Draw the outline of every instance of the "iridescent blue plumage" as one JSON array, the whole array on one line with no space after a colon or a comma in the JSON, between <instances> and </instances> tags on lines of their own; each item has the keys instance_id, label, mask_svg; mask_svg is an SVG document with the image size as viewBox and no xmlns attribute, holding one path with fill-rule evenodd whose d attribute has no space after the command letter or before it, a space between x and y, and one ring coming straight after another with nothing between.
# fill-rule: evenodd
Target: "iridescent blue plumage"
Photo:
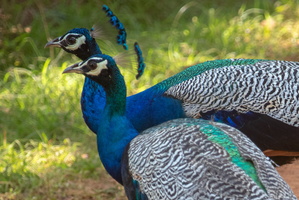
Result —
<instances>
[{"instance_id":1,"label":"iridescent blue plumage","mask_svg":"<svg viewBox=\"0 0 299 200\"><path fill-rule=\"evenodd\" d=\"M106 98L106 103L103 109L99 110L100 114L95 121L97 125L96 129L98 150L102 162L109 174L120 183L122 183L120 168L120 164L122 155L126 146L138 133L132 125L125 115L126 91L125 83L123 77L116 66L115 61L109 56L98 54L90 57L90 59L99 57L109 61L107 65L109 70L103 68L102 71L108 70L108 73L102 73L98 76L89 76L96 84L101 85L102 88L105 88ZM76 70L70 67L63 72L66 73L76 72ZM91 105L96 102L86 100L86 103ZM93 61L101 63L101 59ZM86 74L89 70L91 69L86 68ZM84 73L79 71L76 73ZM117 123L117 127L113 125ZM115 91L120 91L116 93Z\"/></svg>"},{"instance_id":2,"label":"iridescent blue plumage","mask_svg":"<svg viewBox=\"0 0 299 200\"><path fill-rule=\"evenodd\" d=\"M182 117L185 117L179 100L163 96L163 91L158 88L151 90L147 90L147 92L127 97L127 107L126 111L128 119L132 122L135 128L139 131L145 130L147 128L171 119ZM81 97L81 106L84 120L90 129L91 129L95 134L98 128L98 122L101 115L106 104L106 95L102 86L94 82L87 77L86 76ZM100 49L92 37L90 32L86 29L81 29L77 28L69 31L64 35L48 43L46 46L59 45L68 52L74 54L83 60L87 59L89 56L102 53ZM68 34L82 34L86 39L85 43L76 50L75 51L68 49L68 46L62 46L62 44L67 44L63 41ZM143 62L142 54L138 46L135 46L138 57L138 78L142 75L145 66ZM167 110L160 110L162 106ZM84 49L89 46L89 50Z\"/></svg>"},{"instance_id":3,"label":"iridescent blue plumage","mask_svg":"<svg viewBox=\"0 0 299 200\"><path fill-rule=\"evenodd\" d=\"M238 129L241 129L247 121L259 119L260 115L261 114L251 112L243 113L239 113L236 111L221 111L211 110L211 111L204 113L200 113L200 114L204 120L210 120L224 123L234 127Z\"/></svg>"},{"instance_id":4,"label":"iridescent blue plumage","mask_svg":"<svg viewBox=\"0 0 299 200\"><path fill-rule=\"evenodd\" d=\"M243 132L262 150L270 149L288 151L299 151L299 130L298 125L299 121L296 116L290 117L292 113L296 113L297 106L293 103L299 101L291 98L296 98L296 84L293 84L292 80L282 80L278 83L266 84L275 81L279 79L279 73L269 71L273 70L282 71L286 78L294 76L293 80L296 80L297 69L298 63L294 62L251 59L227 59L204 62L193 66L140 93L127 97L126 112L127 117L138 131L142 131L148 128L172 119L187 117L200 118L223 122L237 128ZM106 103L104 89L87 78L86 77L82 93L81 101L83 116L87 124L92 131L96 133L98 126L97 122L102 114L104 106ZM63 43L64 37L60 37L61 43L56 41L59 45L66 44L62 48L84 60L90 56L101 52L94 39L91 37L92 33L78 29L72 29L68 34L74 33L84 35L87 40L73 52L68 49L67 43ZM272 98L271 92L278 89L283 91L281 87L270 88L274 85L278 85L285 82L287 89L292 102L286 103L289 97L280 97L276 100ZM284 108L280 108L276 111L278 105L287 105L294 104ZM276 116L272 112L283 113L287 114L284 116ZM260 102L260 100L265 101L252 106L252 102ZM270 73L278 77L267 76L263 75ZM230 79L232 81L227 84L220 84ZM264 94L269 99L264 99L263 95L259 96L256 94ZM252 99L246 103L242 103L248 98ZM139 63L143 62L142 55L139 59ZM140 64L139 69L143 72L143 66ZM226 77L229 72L231 77ZM288 86L288 81L293 85ZM283 132L289 133L286 135L281 133ZM110 11L108 15L113 16ZM255 74L254 70L260 72ZM213 86L219 84L218 88ZM91 49L86 49L89 45ZM249 96L252 92L254 96ZM200 80L201 84L197 84ZM237 89L241 87L245 89ZM217 98L213 98L216 94Z\"/></svg>"},{"instance_id":5,"label":"iridescent blue plumage","mask_svg":"<svg viewBox=\"0 0 299 200\"><path fill-rule=\"evenodd\" d=\"M103 164L110 175L125 186L126 193L129 199L225 199L229 198L236 199L279 199L283 198L296 199L290 188L279 175L270 162L263 154L247 137L237 130L227 125L198 119L180 119L172 120L146 130L139 134L125 115L126 89L124 80L115 62L110 56L99 54L91 57L87 60L67 68L63 73L76 73L83 74L104 87L106 94L106 105L98 123L97 140L99 154Z\"/></svg>"},{"instance_id":6,"label":"iridescent blue plumage","mask_svg":"<svg viewBox=\"0 0 299 200\"><path fill-rule=\"evenodd\" d=\"M253 69L259 70L260 74L253 75L259 79L269 81L275 81L275 79L257 77L270 72L266 71L278 67L278 71L284 68L297 69L291 66L297 66L297 62L274 61L251 59L228 59L221 60L209 61L195 65L183 71L140 93L127 97L126 113L127 117L138 131L142 131L148 128L172 119L186 117L203 118L226 123L237 128L246 134L263 151L269 149L289 151L299 151L299 127L280 121L286 117L279 119L268 115L272 110L258 112L258 108L263 104L257 105L256 109L252 108L246 112L234 110L226 110L225 106L230 106L236 104L240 104L239 109L247 109L247 105L242 105L242 101L246 100L246 94L234 87L234 85L224 85L211 89L216 83L221 85L222 79L233 81L243 87L248 83L242 83L244 77L252 75L246 74L245 70L250 71L254 74ZM105 103L105 92L101 86L93 84L91 80L86 79L84 85L81 99L83 116L87 124L93 132L96 132L98 126L97 121L102 114ZM268 94L267 87L263 82L259 87L255 88L255 77L253 77L251 85L246 87L249 92L255 92L256 94ZM224 94L223 92L230 94L237 93L232 97L217 97L217 99L211 100L214 95ZM193 97L196 103L192 104L192 99L183 100L186 98L193 95L193 91L201 90L204 91ZM84 32L86 39L86 43L95 43L89 46L96 45L95 41L90 38L90 34ZM197 84L197 81L205 80L204 75L208 77L209 81L203 83L209 85L203 88L203 84ZM89 56L101 52L96 47L89 51ZM285 78L297 73L284 69ZM230 73L238 73L227 79L225 71L231 70ZM85 51L80 54L75 54L83 60L87 54ZM296 87L288 86L290 93L296 93ZM264 97L251 97L254 99L250 102L258 102L259 99ZM212 104L209 108L200 109L206 104ZM212 103L219 100L224 101L222 108L220 103ZM210 94L197 102L196 98L200 98L206 94ZM287 132L288 136L281 133ZM291 97L296 97L296 95L291 95ZM181 94L176 95L177 91ZM218 72L213 73L216 69ZM177 87L177 89L171 89Z\"/></svg>"}]
</instances>

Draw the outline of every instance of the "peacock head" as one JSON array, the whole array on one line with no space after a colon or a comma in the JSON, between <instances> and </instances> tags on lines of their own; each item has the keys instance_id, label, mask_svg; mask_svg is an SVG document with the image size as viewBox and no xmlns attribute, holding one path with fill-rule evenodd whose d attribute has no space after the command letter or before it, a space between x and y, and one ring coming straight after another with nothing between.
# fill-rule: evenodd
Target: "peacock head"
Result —
<instances>
[{"instance_id":1,"label":"peacock head","mask_svg":"<svg viewBox=\"0 0 299 200\"><path fill-rule=\"evenodd\" d=\"M65 69L63 73L75 73L82 74L101 84L102 85L111 83L112 79L113 78L117 75L121 75L121 74L118 68L117 63L119 64L123 60L121 56L112 57L104 54L96 54L91 56L87 59L81 62L75 64ZM136 42L135 41L134 48L135 52L137 56L137 73L136 77L137 79L142 76L143 73L145 68L145 65L141 49L138 43Z\"/></svg>"},{"instance_id":2,"label":"peacock head","mask_svg":"<svg viewBox=\"0 0 299 200\"><path fill-rule=\"evenodd\" d=\"M75 64L70 66L63 71L63 73L75 73L82 74L91 79L104 86L112 83L113 79L116 75L116 74L120 74L119 70L114 59L111 57L107 55L101 54L97 54L92 56L86 60Z\"/></svg>"},{"instance_id":3,"label":"peacock head","mask_svg":"<svg viewBox=\"0 0 299 200\"><path fill-rule=\"evenodd\" d=\"M100 54L102 53L94 38L93 31L89 31L88 29L84 28L74 28L62 36L58 37L55 39L49 42L44 46L47 47L51 47L49 46L59 47L63 48L66 52L74 54L78 57L83 60L85 60L94 54Z\"/></svg>"}]
</instances>

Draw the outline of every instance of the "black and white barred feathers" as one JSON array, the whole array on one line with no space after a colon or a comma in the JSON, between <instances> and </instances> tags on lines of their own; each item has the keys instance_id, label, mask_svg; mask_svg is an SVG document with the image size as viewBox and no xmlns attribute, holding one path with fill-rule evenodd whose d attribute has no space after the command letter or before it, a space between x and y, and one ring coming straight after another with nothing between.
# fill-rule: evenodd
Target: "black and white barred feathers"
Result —
<instances>
[{"instance_id":1,"label":"black and white barred feathers","mask_svg":"<svg viewBox=\"0 0 299 200\"><path fill-rule=\"evenodd\" d=\"M240 113L245 113L249 111L257 113L265 114L273 118L295 127L299 127L299 62L277 61L261 61L254 64L240 66L236 65L212 69L206 71L192 78L171 87L166 91L166 94L182 101L184 110L187 116L192 117L200 117L199 113L215 110L236 111Z\"/></svg>"},{"instance_id":2,"label":"black and white barred feathers","mask_svg":"<svg viewBox=\"0 0 299 200\"><path fill-rule=\"evenodd\" d=\"M127 171L123 173L123 180L128 178L125 174L130 174L139 187L138 191L144 195L142 199L167 199L171 200L212 199L253 199L257 200L276 199L297 199L289 187L276 171L267 157L244 135L236 129L225 124L194 119L176 119L148 129L131 141L126 155L123 159L128 164ZM233 158L229 153L229 149L224 147L226 142L232 142L231 148L237 148L243 160L252 162L259 180L262 186L258 184L243 170L247 168L245 165L238 163L238 156ZM130 199L138 199L135 193L127 189L126 192ZM132 181L126 180L124 183L125 189L127 184L131 184Z\"/></svg>"}]
</instances>

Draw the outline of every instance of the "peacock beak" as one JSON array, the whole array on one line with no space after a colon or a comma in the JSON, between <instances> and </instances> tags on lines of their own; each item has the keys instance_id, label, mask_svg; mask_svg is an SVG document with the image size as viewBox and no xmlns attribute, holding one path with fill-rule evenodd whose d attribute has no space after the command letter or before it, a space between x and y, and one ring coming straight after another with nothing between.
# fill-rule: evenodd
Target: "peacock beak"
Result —
<instances>
[{"instance_id":1,"label":"peacock beak","mask_svg":"<svg viewBox=\"0 0 299 200\"><path fill-rule=\"evenodd\" d=\"M76 63L76 64L70 66L66 68L63 72L64 73L76 73L80 74L84 73L81 67L80 68L80 63Z\"/></svg>"},{"instance_id":2,"label":"peacock beak","mask_svg":"<svg viewBox=\"0 0 299 200\"><path fill-rule=\"evenodd\" d=\"M57 47L61 47L60 41L60 37L57 38L47 43L44 48L51 47L49 46Z\"/></svg>"}]
</instances>

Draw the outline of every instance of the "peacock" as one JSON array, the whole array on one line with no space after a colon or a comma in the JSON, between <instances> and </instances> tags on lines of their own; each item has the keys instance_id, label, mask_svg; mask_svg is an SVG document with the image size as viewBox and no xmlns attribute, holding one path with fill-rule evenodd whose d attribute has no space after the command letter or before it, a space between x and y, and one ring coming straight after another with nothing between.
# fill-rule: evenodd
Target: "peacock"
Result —
<instances>
[{"instance_id":1,"label":"peacock","mask_svg":"<svg viewBox=\"0 0 299 200\"><path fill-rule=\"evenodd\" d=\"M140 135L126 115L126 88L124 79L112 57L102 54L96 54L86 60L68 67L63 73L76 73L84 75L103 87L106 93L106 102L103 112L99 116L97 134L97 143L99 155L105 168L112 177L124 186L128 199L296 199L290 188L275 170L270 161L248 138L235 128L221 123L201 119L183 118L171 120L145 130ZM136 110L140 106L136 104Z\"/></svg>"},{"instance_id":2,"label":"peacock","mask_svg":"<svg viewBox=\"0 0 299 200\"><path fill-rule=\"evenodd\" d=\"M240 130L245 134L263 151L267 150L288 151L299 152L299 111L298 81L299 73L299 62L254 59L224 59L204 62L193 66L171 77L140 93L127 97L126 115L138 132L172 119L188 117L195 118L201 118L225 123ZM93 30L80 28L73 29L62 36L50 42L45 46L59 46L67 51L76 55L83 60L94 54L102 53L94 38L95 34ZM81 98L81 103L84 120L90 129L96 133L98 128L97 122L102 114L106 103L105 92L101 85L96 84L86 76ZM70 38L74 44L69 43Z\"/></svg>"},{"instance_id":3,"label":"peacock","mask_svg":"<svg viewBox=\"0 0 299 200\"><path fill-rule=\"evenodd\" d=\"M298 99L297 89L298 85L296 81L298 77L298 62L255 59L226 59L205 62L193 66L140 93L134 95L127 98L126 115L133 125L139 132L168 120L187 117L206 119L225 123L242 131L263 151L268 151L267 154L274 156L287 154L298 157L299 148ZM100 36L97 29L74 28L63 35L47 43L45 47L54 46L60 47L84 60L93 55L102 53L95 40ZM96 134L98 126L97 122L106 104L105 92L102 87L86 77L81 98L83 117L88 127ZM118 29L117 43L127 49L126 38L126 31L123 25L108 6L104 5L103 9L109 18L110 23ZM142 74L144 68L140 68ZM284 160L279 164L284 164Z\"/></svg>"},{"instance_id":4,"label":"peacock","mask_svg":"<svg viewBox=\"0 0 299 200\"><path fill-rule=\"evenodd\" d=\"M95 38L103 36L101 28L97 26L93 26L90 30L83 28L75 28L47 43L44 47L60 47L65 51L69 53L73 54L80 58L81 60L85 60L92 55L97 54L101 54L102 52L99 47L95 40ZM95 133L96 133L98 126L97 122L103 110L106 103L106 97L105 92L102 87L92 81L87 77L85 79L81 97L81 106L84 120L89 128ZM109 23L113 26L118 30L117 40L117 44L122 45L124 49L128 50L128 46L126 42L127 35L125 27L107 5L103 5L102 9L106 14L109 19ZM144 73L141 68L140 74Z\"/></svg>"}]
</instances>

